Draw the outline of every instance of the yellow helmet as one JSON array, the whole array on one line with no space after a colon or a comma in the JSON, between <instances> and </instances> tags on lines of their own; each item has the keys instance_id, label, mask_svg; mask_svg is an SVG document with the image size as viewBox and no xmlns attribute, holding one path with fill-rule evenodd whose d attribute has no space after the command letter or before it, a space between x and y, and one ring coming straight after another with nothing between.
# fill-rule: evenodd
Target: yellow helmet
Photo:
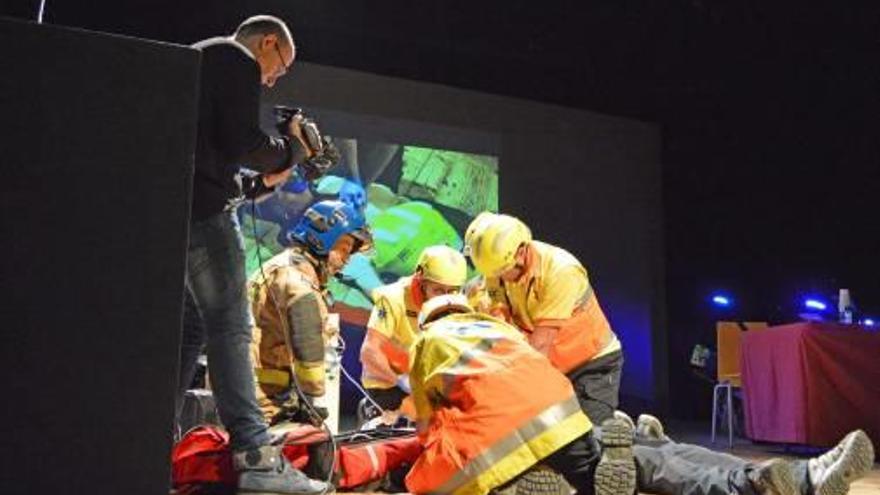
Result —
<instances>
[{"instance_id":1,"label":"yellow helmet","mask_svg":"<svg viewBox=\"0 0 880 495\"><path fill-rule=\"evenodd\" d=\"M532 236L528 227L516 217L503 214L488 214L492 217L482 214L470 224L474 229L471 235L467 236L468 252L477 270L485 276L495 277L515 266L517 249L523 244L531 242Z\"/></svg>"},{"instance_id":2,"label":"yellow helmet","mask_svg":"<svg viewBox=\"0 0 880 495\"><path fill-rule=\"evenodd\" d=\"M467 263L463 255L454 249L444 245L438 245L425 248L419 258L417 266L422 272L422 277L426 280L453 287L461 287L465 283L467 276Z\"/></svg>"},{"instance_id":3,"label":"yellow helmet","mask_svg":"<svg viewBox=\"0 0 880 495\"><path fill-rule=\"evenodd\" d=\"M464 253L466 256L470 256L469 250L470 240L476 232L480 230L486 224L490 223L492 219L497 215L488 211L483 211L476 216L471 222L467 228L464 235Z\"/></svg>"},{"instance_id":4,"label":"yellow helmet","mask_svg":"<svg viewBox=\"0 0 880 495\"><path fill-rule=\"evenodd\" d=\"M447 294L445 295L437 296L425 302L421 309L417 320L419 328L423 328L426 325L449 313L471 313L475 311L469 304L466 296L459 294Z\"/></svg>"}]
</instances>

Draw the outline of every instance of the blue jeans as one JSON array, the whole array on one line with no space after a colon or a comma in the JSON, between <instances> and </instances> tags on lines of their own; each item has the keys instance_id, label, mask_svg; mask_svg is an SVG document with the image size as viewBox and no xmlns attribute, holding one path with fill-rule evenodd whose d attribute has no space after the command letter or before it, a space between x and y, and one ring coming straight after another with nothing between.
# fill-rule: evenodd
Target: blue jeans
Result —
<instances>
[{"instance_id":1,"label":"blue jeans","mask_svg":"<svg viewBox=\"0 0 880 495\"><path fill-rule=\"evenodd\" d=\"M211 383L221 421L230 434L232 449L238 451L248 450L269 443L266 424L255 397L255 377L250 355L251 329L252 319L246 292L245 258L243 240L235 211L228 211L191 224L186 273L184 316L178 397L178 408L182 405L183 393L192 381L198 355L206 343Z\"/></svg>"}]
</instances>

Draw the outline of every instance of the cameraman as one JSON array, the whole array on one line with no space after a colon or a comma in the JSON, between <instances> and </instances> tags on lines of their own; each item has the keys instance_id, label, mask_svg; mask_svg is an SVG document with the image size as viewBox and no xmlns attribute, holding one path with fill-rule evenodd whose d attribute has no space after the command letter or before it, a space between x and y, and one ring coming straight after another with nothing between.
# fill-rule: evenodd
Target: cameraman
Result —
<instances>
[{"instance_id":1,"label":"cameraman","mask_svg":"<svg viewBox=\"0 0 880 495\"><path fill-rule=\"evenodd\" d=\"M185 311L178 396L178 404L191 380L202 344L206 341L212 386L221 420L230 433L234 467L239 473L239 492L271 492L309 495L325 492L326 483L312 480L288 464L278 447L271 446L266 424L255 399L253 366L249 354L251 316L248 307L243 242L235 210L241 193L241 181L236 179L241 164L262 173L251 187L266 191L283 182L291 173L291 167L297 163L303 164L320 152L320 145L310 144L302 129L302 116L293 116L280 131L287 136L278 138L267 135L259 127L260 85L271 87L288 71L295 58L295 47L288 29L282 20L269 16L256 16L243 21L232 37L211 38L192 45L202 53L199 110L186 279ZM307 169L307 179L313 176Z\"/></svg>"}]
</instances>

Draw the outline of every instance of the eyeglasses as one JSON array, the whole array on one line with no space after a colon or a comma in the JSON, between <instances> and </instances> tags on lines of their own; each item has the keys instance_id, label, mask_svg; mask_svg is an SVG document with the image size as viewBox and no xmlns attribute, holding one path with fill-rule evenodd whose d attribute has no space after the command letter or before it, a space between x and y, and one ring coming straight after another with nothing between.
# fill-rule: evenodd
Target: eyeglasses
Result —
<instances>
[{"instance_id":1,"label":"eyeglasses","mask_svg":"<svg viewBox=\"0 0 880 495\"><path fill-rule=\"evenodd\" d=\"M286 73L289 68L289 67L285 62L284 58L280 50L278 41L274 45L277 54L281 63L282 69L279 75L279 77L282 75L286 74Z\"/></svg>"}]
</instances>

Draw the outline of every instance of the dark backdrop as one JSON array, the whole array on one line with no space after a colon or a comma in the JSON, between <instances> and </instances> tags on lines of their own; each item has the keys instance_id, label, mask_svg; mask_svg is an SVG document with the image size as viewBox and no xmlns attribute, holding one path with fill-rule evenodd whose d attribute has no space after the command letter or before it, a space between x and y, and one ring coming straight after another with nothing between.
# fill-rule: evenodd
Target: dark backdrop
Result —
<instances>
[{"instance_id":1,"label":"dark backdrop","mask_svg":"<svg viewBox=\"0 0 880 495\"><path fill-rule=\"evenodd\" d=\"M398 142L438 147L459 145L470 151L498 150L501 210L520 216L532 227L535 237L567 248L584 262L600 300L627 352L622 391L629 406L636 410L662 406L666 400L665 332L663 302L661 176L659 161L660 145L658 129L653 124L454 88L302 63L291 76L281 81L275 89L267 92L266 104L293 102L318 112L329 110L326 132L358 135L351 123L360 122L362 134L372 139L392 138ZM347 120L335 111L362 116ZM378 125L370 127L370 117L374 118ZM399 133L389 134L396 127Z\"/></svg>"},{"instance_id":2,"label":"dark backdrop","mask_svg":"<svg viewBox=\"0 0 880 495\"><path fill-rule=\"evenodd\" d=\"M662 128L663 195L670 370L675 411L684 416L707 415L709 401L689 400L691 392L707 388L691 379L684 363L693 342L711 340L711 320L720 317L784 320L792 317L797 294L848 287L866 314L880 315L879 230L876 219L876 191L880 180L878 127L880 75L880 6L875 2L845 3L823 0L793 6L786 2L653 1L605 2L530 2L526 3L453 1L432 3L351 1L337 4L291 0L209 2L99 1L91 6L48 1L48 21L186 43L227 30L245 16L259 11L282 15L291 25L299 42L301 60L595 110L657 122ZM738 303L730 314L713 313L706 304L710 290L730 289ZM34 16L37 0L7 7L9 13Z\"/></svg>"}]
</instances>

